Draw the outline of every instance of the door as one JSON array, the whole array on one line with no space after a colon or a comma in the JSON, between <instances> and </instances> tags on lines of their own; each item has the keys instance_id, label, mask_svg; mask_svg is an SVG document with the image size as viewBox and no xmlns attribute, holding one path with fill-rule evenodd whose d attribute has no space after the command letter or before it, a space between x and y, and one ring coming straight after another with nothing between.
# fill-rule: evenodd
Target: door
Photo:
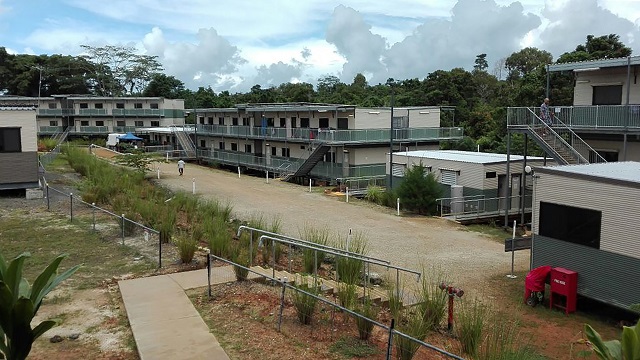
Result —
<instances>
[{"instance_id":1,"label":"door","mask_svg":"<svg viewBox=\"0 0 640 360\"><path fill-rule=\"evenodd\" d=\"M513 176L512 174L511 189L511 209L519 209L520 207L520 201L521 175L519 174L514 174Z\"/></svg>"},{"instance_id":2,"label":"door","mask_svg":"<svg viewBox=\"0 0 640 360\"><path fill-rule=\"evenodd\" d=\"M498 175L498 188L497 192L498 200L497 205L497 210L502 211L505 209L506 203L507 190L506 175Z\"/></svg>"}]
</instances>

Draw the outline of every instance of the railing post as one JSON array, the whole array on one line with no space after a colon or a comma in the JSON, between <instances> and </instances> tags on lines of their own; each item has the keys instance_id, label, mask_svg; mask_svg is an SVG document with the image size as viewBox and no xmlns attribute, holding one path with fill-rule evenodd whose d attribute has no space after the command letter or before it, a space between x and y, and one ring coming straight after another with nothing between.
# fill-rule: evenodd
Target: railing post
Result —
<instances>
[{"instance_id":1,"label":"railing post","mask_svg":"<svg viewBox=\"0 0 640 360\"><path fill-rule=\"evenodd\" d=\"M47 207L47 210L50 211L50 202L49 187L48 183L45 182L46 190Z\"/></svg>"},{"instance_id":2,"label":"railing post","mask_svg":"<svg viewBox=\"0 0 640 360\"><path fill-rule=\"evenodd\" d=\"M389 329L387 346L386 359L387 360L391 360L393 339L394 326L395 324L395 319L391 318L391 323Z\"/></svg>"},{"instance_id":3,"label":"railing post","mask_svg":"<svg viewBox=\"0 0 640 360\"><path fill-rule=\"evenodd\" d=\"M123 214L121 214L122 231L122 244L124 247L125 243L125 215Z\"/></svg>"},{"instance_id":4,"label":"railing post","mask_svg":"<svg viewBox=\"0 0 640 360\"><path fill-rule=\"evenodd\" d=\"M72 223L73 219L73 193L70 193L70 220Z\"/></svg>"},{"instance_id":5,"label":"railing post","mask_svg":"<svg viewBox=\"0 0 640 360\"><path fill-rule=\"evenodd\" d=\"M282 318L284 307L284 300L286 287L287 279L288 278L284 277L282 283L281 302L279 312L278 326L278 330L276 331L280 332L281 328Z\"/></svg>"},{"instance_id":6,"label":"railing post","mask_svg":"<svg viewBox=\"0 0 640 360\"><path fill-rule=\"evenodd\" d=\"M159 253L158 264L158 268L161 268L162 266L162 232L158 232L159 244Z\"/></svg>"},{"instance_id":7,"label":"railing post","mask_svg":"<svg viewBox=\"0 0 640 360\"><path fill-rule=\"evenodd\" d=\"M97 230L96 229L95 214L95 203L96 202L92 203L92 207L93 223L93 231Z\"/></svg>"},{"instance_id":8,"label":"railing post","mask_svg":"<svg viewBox=\"0 0 640 360\"><path fill-rule=\"evenodd\" d=\"M207 257L207 273L208 293L208 298L211 298L212 294L211 287L211 256L208 252Z\"/></svg>"}]
</instances>

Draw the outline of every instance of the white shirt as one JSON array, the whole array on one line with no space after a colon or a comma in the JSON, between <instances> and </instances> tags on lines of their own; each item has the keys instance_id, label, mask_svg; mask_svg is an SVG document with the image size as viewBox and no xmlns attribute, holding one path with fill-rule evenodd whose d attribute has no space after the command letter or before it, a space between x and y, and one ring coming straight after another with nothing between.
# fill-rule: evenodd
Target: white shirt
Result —
<instances>
[{"instance_id":1,"label":"white shirt","mask_svg":"<svg viewBox=\"0 0 640 360\"><path fill-rule=\"evenodd\" d=\"M183 160L179 160L178 163L178 168L184 168L185 162Z\"/></svg>"}]
</instances>

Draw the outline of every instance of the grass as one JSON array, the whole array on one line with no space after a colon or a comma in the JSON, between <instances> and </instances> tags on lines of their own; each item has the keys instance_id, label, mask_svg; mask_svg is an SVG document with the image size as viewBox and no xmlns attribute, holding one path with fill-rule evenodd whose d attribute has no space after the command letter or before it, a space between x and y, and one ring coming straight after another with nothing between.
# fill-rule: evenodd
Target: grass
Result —
<instances>
[{"instance_id":1,"label":"grass","mask_svg":"<svg viewBox=\"0 0 640 360\"><path fill-rule=\"evenodd\" d=\"M467 300L463 301L459 313L456 327L456 331L463 350L467 354L474 357L476 356L478 348L482 340L485 318L487 313L486 308L479 300L476 299L472 300Z\"/></svg>"},{"instance_id":2,"label":"grass","mask_svg":"<svg viewBox=\"0 0 640 360\"><path fill-rule=\"evenodd\" d=\"M447 294L439 288L439 286L443 280L443 272L439 269L431 269L427 270L423 269L422 273L424 274L421 281L421 286L418 293L419 299L419 308L428 329L435 330L439 327L443 320L447 309Z\"/></svg>"},{"instance_id":3,"label":"grass","mask_svg":"<svg viewBox=\"0 0 640 360\"><path fill-rule=\"evenodd\" d=\"M364 267L364 262L361 260L340 256L336 256L336 270L338 278L341 281L348 284L356 284L359 280ZM368 240L362 232L355 232L351 237L351 239L346 239L342 242L338 243L337 247L341 249L346 250L352 253L363 255L367 255L368 251Z\"/></svg>"},{"instance_id":4,"label":"grass","mask_svg":"<svg viewBox=\"0 0 640 360\"><path fill-rule=\"evenodd\" d=\"M362 357L367 357L379 354L379 350L374 346L365 341L348 337L342 337L330 346L329 351L335 353L339 354L347 358Z\"/></svg>"},{"instance_id":5,"label":"grass","mask_svg":"<svg viewBox=\"0 0 640 360\"><path fill-rule=\"evenodd\" d=\"M60 265L61 271L77 264L82 264L81 269L66 283L77 289L93 288L105 279L129 273L140 274L153 269L154 265L146 261L133 261L135 251L127 247L123 247L114 241L108 241L101 238L99 234L69 224L66 217L43 212L36 217L32 214L25 216L15 214L7 216L0 217L0 248L4 257L8 260L13 258L23 252L30 252L31 256L26 262L25 271L25 277L31 281L49 264L51 260L61 253L70 254Z\"/></svg>"},{"instance_id":6,"label":"grass","mask_svg":"<svg viewBox=\"0 0 640 360\"><path fill-rule=\"evenodd\" d=\"M504 243L504 239L511 238L512 233L507 231L500 226L483 224L473 224L465 226L465 230L473 232L480 233L484 235L490 239L499 243Z\"/></svg>"},{"instance_id":7,"label":"grass","mask_svg":"<svg viewBox=\"0 0 640 360\"><path fill-rule=\"evenodd\" d=\"M324 245L328 245L330 236L329 229L325 227L323 228L316 228L307 223L303 228L298 230L300 238L303 240L311 242L315 244ZM302 249L303 264L304 272L311 274L315 274L317 270L325 259L325 253L317 250L306 248Z\"/></svg>"},{"instance_id":8,"label":"grass","mask_svg":"<svg viewBox=\"0 0 640 360\"><path fill-rule=\"evenodd\" d=\"M304 284L302 284L296 287L303 291L295 291L292 297L293 303L297 313L298 319L301 324L307 325L311 324L313 316L318 300L314 297L307 294L308 293L315 295L318 295L319 291L317 287Z\"/></svg>"}]
</instances>

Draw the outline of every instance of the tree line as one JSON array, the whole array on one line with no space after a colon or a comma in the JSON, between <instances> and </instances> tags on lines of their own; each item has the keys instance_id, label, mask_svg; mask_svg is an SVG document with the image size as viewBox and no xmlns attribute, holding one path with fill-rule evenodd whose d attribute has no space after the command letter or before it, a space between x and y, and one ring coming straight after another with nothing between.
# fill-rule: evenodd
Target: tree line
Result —
<instances>
[{"instance_id":1,"label":"tree line","mask_svg":"<svg viewBox=\"0 0 640 360\"><path fill-rule=\"evenodd\" d=\"M216 92L210 87L201 87L196 90L187 89L182 81L165 73L156 56L136 55L133 48L114 46L95 47L84 45L85 54L80 56L9 54L4 47L0 47L0 94L28 96L48 96L56 94L88 94L102 96L154 96L185 99L185 108L231 107L240 103L307 102L344 104L368 107L390 106L392 102L396 106L452 106L456 111L442 112L441 127L459 126L465 129L464 141L451 144L443 144L445 148L473 150L479 145L483 151L506 152L506 106L538 106L546 94L546 65L555 61L549 52L532 47L527 47L500 60L490 72L486 54L477 54L472 71L461 68L437 70L420 79L389 79L383 84L370 85L364 75L358 73L351 83L344 83L337 76L329 75L319 78L315 87L309 83L286 83L266 88L256 85L244 93ZM562 54L555 62L559 63L631 56L632 50L621 42L617 34L601 36L588 35L584 44L577 45L574 51ZM554 105L572 105L574 80L572 74L550 73L550 97ZM511 144L515 151L522 151L524 143L520 137L515 136ZM534 155L541 150L531 147L530 153Z\"/></svg>"}]
</instances>

